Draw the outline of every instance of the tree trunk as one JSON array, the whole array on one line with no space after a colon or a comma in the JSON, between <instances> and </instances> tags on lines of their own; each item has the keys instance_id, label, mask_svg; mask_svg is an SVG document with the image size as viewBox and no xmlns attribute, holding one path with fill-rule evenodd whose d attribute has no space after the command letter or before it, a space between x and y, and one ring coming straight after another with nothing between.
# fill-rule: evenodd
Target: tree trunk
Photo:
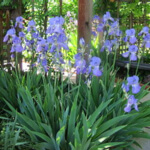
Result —
<instances>
[{"instance_id":1,"label":"tree trunk","mask_svg":"<svg viewBox=\"0 0 150 150\"><path fill-rule=\"evenodd\" d=\"M93 0L78 0L78 49L79 47L79 42L80 38L84 38L85 42L87 46L85 53L89 54L90 53L91 41L91 36L92 20L92 14ZM88 55L85 55L85 59L88 60Z\"/></svg>"},{"instance_id":2,"label":"tree trunk","mask_svg":"<svg viewBox=\"0 0 150 150\"><path fill-rule=\"evenodd\" d=\"M80 38L84 38L86 46L87 46L85 50L86 55L84 56L87 63L88 60L91 46L91 37L92 21L92 14L93 0L78 0L78 44L77 42L78 46L78 50L79 48L79 42ZM82 80L85 80L85 76L83 75L81 76ZM79 82L79 76L77 76L76 81Z\"/></svg>"}]
</instances>

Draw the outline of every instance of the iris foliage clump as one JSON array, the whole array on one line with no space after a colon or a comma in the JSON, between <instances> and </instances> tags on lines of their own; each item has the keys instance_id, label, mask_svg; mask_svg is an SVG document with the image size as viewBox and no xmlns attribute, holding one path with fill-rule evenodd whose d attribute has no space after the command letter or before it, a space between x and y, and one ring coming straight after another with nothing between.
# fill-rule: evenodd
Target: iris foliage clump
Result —
<instances>
[{"instance_id":1,"label":"iris foliage clump","mask_svg":"<svg viewBox=\"0 0 150 150\"><path fill-rule=\"evenodd\" d=\"M119 47L119 43L122 39L123 35L119 28L119 22L112 18L108 11L103 17L101 21L98 16L94 18L99 22L93 32L94 37L103 31L103 40L98 48L93 46L93 51L89 54L84 53L87 46L82 37L79 42L80 48L78 52L74 57L75 61L74 67L78 76L78 82L72 82L69 75L66 79L63 79L64 64L69 64L71 69L71 65L63 57L63 50L69 51L66 34L63 28L64 20L61 16L49 19L49 26L44 37L41 38L36 27L36 23L32 20L28 23L27 32L17 32L14 27L9 30L4 38L4 42L12 43L11 53L15 54L26 51L32 54L32 58L30 62L30 71L22 74L16 69L10 73L0 69L0 102L2 106L1 124L8 130L1 129L0 142L2 149L13 148L21 149L52 150L97 150L112 149L116 150L133 149L133 145L140 146L134 138L150 138L149 134L142 129L150 125L150 121L149 117L150 113L149 109L150 105L149 101L143 102L139 101L149 92L145 89L145 85L141 87L139 83L139 79L136 72L134 76L130 76L129 72L130 66L130 61L134 61L138 59L135 48L130 49L130 47L137 43L134 34L134 30L127 31L124 41L128 44L130 54L127 75L127 80L121 81L116 79L115 63L117 55L117 50ZM15 26L25 30L23 23L23 17L16 18ZM11 129L12 135L8 134Z\"/></svg>"}]
</instances>

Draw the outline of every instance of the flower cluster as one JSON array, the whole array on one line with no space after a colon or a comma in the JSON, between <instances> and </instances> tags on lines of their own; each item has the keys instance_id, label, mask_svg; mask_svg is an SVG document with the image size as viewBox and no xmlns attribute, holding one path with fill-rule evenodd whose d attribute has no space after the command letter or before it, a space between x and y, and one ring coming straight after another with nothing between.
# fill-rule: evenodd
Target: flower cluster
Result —
<instances>
[{"instance_id":1,"label":"flower cluster","mask_svg":"<svg viewBox=\"0 0 150 150\"><path fill-rule=\"evenodd\" d=\"M75 14L69 11L68 11L66 15L65 16L65 24L64 25L66 29L65 32L66 30L67 38L70 34L70 32L74 32L77 28L78 20L77 22L76 15Z\"/></svg>"},{"instance_id":2,"label":"flower cluster","mask_svg":"<svg viewBox=\"0 0 150 150\"><path fill-rule=\"evenodd\" d=\"M62 27L64 23L64 21L63 17L54 17L56 18L52 18L49 20L49 24L50 24L47 30L48 37L47 40L48 43L51 44L51 48L49 52L53 54L52 56L53 62L54 63L59 65L64 64L63 55L63 53L61 51L62 49L69 50L69 48L67 44L67 38L64 31Z\"/></svg>"},{"instance_id":3,"label":"flower cluster","mask_svg":"<svg viewBox=\"0 0 150 150\"><path fill-rule=\"evenodd\" d=\"M130 89L132 94L136 94L140 92L141 86L139 84L139 77L134 75L135 76L129 77L127 79L127 84L123 83L122 86L123 91L126 93L126 97L128 100L128 102L125 108L124 109L125 112L130 112L131 110L132 105L134 105L135 110L137 110L138 112L137 99L135 99L134 95L131 95L126 92L130 92Z\"/></svg>"},{"instance_id":4,"label":"flower cluster","mask_svg":"<svg viewBox=\"0 0 150 150\"><path fill-rule=\"evenodd\" d=\"M15 28L16 27L18 27L25 30L24 26L23 25L23 18L20 16L16 18L16 22L15 26L8 30L5 36L3 41L6 42L10 43L12 44L11 53L16 52L22 52L26 50L27 52L32 54L33 57L32 58L36 57L37 59L37 66L42 67L47 73L48 65L48 60L47 62L48 56L52 55L51 56L53 64L56 63L54 64L60 65L64 63L63 57L63 53L60 51L63 49L69 50L67 43L67 38L66 36L63 28L64 20L62 17L58 17L50 18L49 23L50 24L46 32L47 36L48 36L46 39L40 36L40 35L36 27L36 24L34 20L29 21L28 24L27 29L26 27L27 34L26 34L23 32L22 31L18 33L18 36L17 36Z\"/></svg>"},{"instance_id":5,"label":"flower cluster","mask_svg":"<svg viewBox=\"0 0 150 150\"><path fill-rule=\"evenodd\" d=\"M82 51L78 53L74 56L75 60L75 65L77 74L84 74L92 76L92 75L96 76L100 76L102 75L102 71L99 68L101 63L101 59L100 58L95 56L91 57L90 57L88 62L84 59L85 43L84 39L82 37L79 42L81 49L80 51Z\"/></svg>"},{"instance_id":6,"label":"flower cluster","mask_svg":"<svg viewBox=\"0 0 150 150\"><path fill-rule=\"evenodd\" d=\"M145 46L146 48L150 48L150 38L149 27L143 27L143 28L138 35L143 37L143 42L142 47Z\"/></svg>"},{"instance_id":7,"label":"flower cluster","mask_svg":"<svg viewBox=\"0 0 150 150\"><path fill-rule=\"evenodd\" d=\"M119 21L114 19L115 18L112 18L109 12L105 12L107 13L105 14L104 15L101 22L98 24L97 28L97 32L103 32L104 36L103 37L103 44L100 50L102 53L105 49L108 53L111 53L113 49L114 46L115 49L118 48L119 41L122 35L122 33L120 29L119 28ZM97 17L96 17L97 19L99 18ZM108 37L112 36L111 37L111 38ZM100 21L100 18L99 19Z\"/></svg>"},{"instance_id":8,"label":"flower cluster","mask_svg":"<svg viewBox=\"0 0 150 150\"><path fill-rule=\"evenodd\" d=\"M127 29L126 31L126 35L123 39L124 42L127 43L128 51L123 53L122 54L123 57L125 58L129 57L130 61L136 61L137 59L138 47L136 45L132 45L135 44L137 41L137 39L135 35L136 31L135 33L135 29Z\"/></svg>"}]
</instances>

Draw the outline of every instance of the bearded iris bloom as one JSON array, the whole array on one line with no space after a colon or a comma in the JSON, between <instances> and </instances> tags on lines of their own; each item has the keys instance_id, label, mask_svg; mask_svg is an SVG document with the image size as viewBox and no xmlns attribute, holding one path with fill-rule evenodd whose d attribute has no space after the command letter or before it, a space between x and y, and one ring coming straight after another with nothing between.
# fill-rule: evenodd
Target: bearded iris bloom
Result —
<instances>
[{"instance_id":1,"label":"bearded iris bloom","mask_svg":"<svg viewBox=\"0 0 150 150\"><path fill-rule=\"evenodd\" d=\"M74 65L76 68L77 74L82 74L86 73L86 61L83 59L79 59L81 60L76 60L75 65Z\"/></svg>"},{"instance_id":2,"label":"bearded iris bloom","mask_svg":"<svg viewBox=\"0 0 150 150\"><path fill-rule=\"evenodd\" d=\"M17 27L18 24L18 27L22 29L23 27L24 29L23 22L23 17L20 16L16 18L15 28L16 27Z\"/></svg>"},{"instance_id":3,"label":"bearded iris bloom","mask_svg":"<svg viewBox=\"0 0 150 150\"><path fill-rule=\"evenodd\" d=\"M134 75L135 76L129 77L127 78L128 84L128 85L132 87L132 93L135 94L139 93L141 88L139 84L139 77Z\"/></svg>"},{"instance_id":4,"label":"bearded iris bloom","mask_svg":"<svg viewBox=\"0 0 150 150\"><path fill-rule=\"evenodd\" d=\"M67 44L67 38L65 34L64 29L62 27L63 23L64 25L64 21L63 17L53 17L55 18L50 18L49 23L50 24L46 32L48 35L47 42L48 44L52 44L50 49L49 52L54 54L53 55L54 57L52 58L54 63L59 64L64 64L63 55L61 51L62 49L69 50L69 48Z\"/></svg>"},{"instance_id":5,"label":"bearded iris bloom","mask_svg":"<svg viewBox=\"0 0 150 150\"><path fill-rule=\"evenodd\" d=\"M37 58L37 63L41 65L45 72L49 71L48 70L47 63L47 61L45 53L41 53L43 54L39 54Z\"/></svg>"},{"instance_id":6,"label":"bearded iris bloom","mask_svg":"<svg viewBox=\"0 0 150 150\"><path fill-rule=\"evenodd\" d=\"M104 14L103 19L104 24L105 23L110 20L110 21L114 21L114 20L111 16L110 12L106 12L106 14Z\"/></svg>"},{"instance_id":7,"label":"bearded iris bloom","mask_svg":"<svg viewBox=\"0 0 150 150\"><path fill-rule=\"evenodd\" d=\"M25 37L25 33L23 32L19 32L19 37L24 38Z\"/></svg>"},{"instance_id":8,"label":"bearded iris bloom","mask_svg":"<svg viewBox=\"0 0 150 150\"><path fill-rule=\"evenodd\" d=\"M86 73L86 62L83 57L83 54L82 53L78 53L74 56L75 60L75 65L74 65L76 68L77 74L82 74Z\"/></svg>"},{"instance_id":9,"label":"bearded iris bloom","mask_svg":"<svg viewBox=\"0 0 150 150\"><path fill-rule=\"evenodd\" d=\"M9 39L10 38L14 38L16 35L16 31L13 27L12 29L9 29L6 34L3 40L3 42L7 42Z\"/></svg>"},{"instance_id":10,"label":"bearded iris bloom","mask_svg":"<svg viewBox=\"0 0 150 150\"><path fill-rule=\"evenodd\" d=\"M122 83L124 84L122 84L122 88L125 92L129 92L130 88L129 89L129 84Z\"/></svg>"},{"instance_id":11,"label":"bearded iris bloom","mask_svg":"<svg viewBox=\"0 0 150 150\"><path fill-rule=\"evenodd\" d=\"M132 93L135 94L139 93L141 88L141 86L139 84L139 77L134 75L135 76L129 77L127 79L127 84L123 83L122 86L122 87L125 92L129 92L131 86L132 90Z\"/></svg>"},{"instance_id":12,"label":"bearded iris bloom","mask_svg":"<svg viewBox=\"0 0 150 150\"><path fill-rule=\"evenodd\" d=\"M99 68L101 61L102 60L98 57L95 57L95 56L91 58L89 68L89 73L93 72L91 73L95 76L101 76L102 74L102 72Z\"/></svg>"},{"instance_id":13,"label":"bearded iris bloom","mask_svg":"<svg viewBox=\"0 0 150 150\"><path fill-rule=\"evenodd\" d=\"M143 46L144 44L146 48L150 48L150 34L148 32L148 35L147 33L143 39Z\"/></svg>"},{"instance_id":14,"label":"bearded iris bloom","mask_svg":"<svg viewBox=\"0 0 150 150\"><path fill-rule=\"evenodd\" d=\"M36 52L47 52L48 48L48 44L47 44L46 40L41 38L41 39L38 43L37 47Z\"/></svg>"},{"instance_id":15,"label":"bearded iris bloom","mask_svg":"<svg viewBox=\"0 0 150 150\"><path fill-rule=\"evenodd\" d=\"M127 84L123 83L122 85L122 89L126 92L129 92L131 88L132 93L135 94L139 93L141 88L139 84L139 77L134 75L135 76L129 77L127 79ZM138 112L137 99L135 99L134 95L129 95L128 97L128 101L126 107L124 109L125 112L129 112L131 111L131 107L134 106L135 110L137 110Z\"/></svg>"},{"instance_id":16,"label":"bearded iris bloom","mask_svg":"<svg viewBox=\"0 0 150 150\"><path fill-rule=\"evenodd\" d=\"M109 35L120 36L121 36L121 32L119 28L119 22L118 21L114 21L110 26L108 33Z\"/></svg>"},{"instance_id":17,"label":"bearded iris bloom","mask_svg":"<svg viewBox=\"0 0 150 150\"><path fill-rule=\"evenodd\" d=\"M36 25L34 20L31 20L28 24L27 30L28 32L32 31L36 31L36 29L35 25Z\"/></svg>"},{"instance_id":18,"label":"bearded iris bloom","mask_svg":"<svg viewBox=\"0 0 150 150\"><path fill-rule=\"evenodd\" d=\"M99 32L103 32L104 26L103 22L102 24L101 22L97 27L97 31Z\"/></svg>"},{"instance_id":19,"label":"bearded iris bloom","mask_svg":"<svg viewBox=\"0 0 150 150\"><path fill-rule=\"evenodd\" d=\"M24 50L21 44L21 42L20 38L16 36L13 40L13 44L12 45L10 53L11 52L22 52Z\"/></svg>"},{"instance_id":20,"label":"bearded iris bloom","mask_svg":"<svg viewBox=\"0 0 150 150\"><path fill-rule=\"evenodd\" d=\"M129 51L126 52L121 55L126 58L129 57L130 54L130 60L132 61L136 61L137 59L136 52L137 54L138 48L136 45L130 45L129 47Z\"/></svg>"},{"instance_id":21,"label":"bearded iris bloom","mask_svg":"<svg viewBox=\"0 0 150 150\"><path fill-rule=\"evenodd\" d=\"M135 29L129 29L127 30L126 31L126 37L124 38L124 42L127 42L129 38L129 42L132 44L134 44L137 40L137 38L135 36Z\"/></svg>"},{"instance_id":22,"label":"bearded iris bloom","mask_svg":"<svg viewBox=\"0 0 150 150\"><path fill-rule=\"evenodd\" d=\"M137 112L138 111L137 100L134 96L135 95L129 95L127 104L125 108L124 109L125 112L130 112L131 111L131 107L134 106L134 108Z\"/></svg>"},{"instance_id":23,"label":"bearded iris bloom","mask_svg":"<svg viewBox=\"0 0 150 150\"><path fill-rule=\"evenodd\" d=\"M106 49L109 51L107 52L111 52L112 51L112 47L113 45L111 40L106 40L100 51L102 52Z\"/></svg>"},{"instance_id":24,"label":"bearded iris bloom","mask_svg":"<svg viewBox=\"0 0 150 150\"><path fill-rule=\"evenodd\" d=\"M138 35L141 36L143 34L148 34L149 32L149 27L146 26L144 27L143 28Z\"/></svg>"},{"instance_id":25,"label":"bearded iris bloom","mask_svg":"<svg viewBox=\"0 0 150 150\"><path fill-rule=\"evenodd\" d=\"M84 38L80 38L79 42L80 46L80 47L84 47L85 46L85 42Z\"/></svg>"}]
</instances>

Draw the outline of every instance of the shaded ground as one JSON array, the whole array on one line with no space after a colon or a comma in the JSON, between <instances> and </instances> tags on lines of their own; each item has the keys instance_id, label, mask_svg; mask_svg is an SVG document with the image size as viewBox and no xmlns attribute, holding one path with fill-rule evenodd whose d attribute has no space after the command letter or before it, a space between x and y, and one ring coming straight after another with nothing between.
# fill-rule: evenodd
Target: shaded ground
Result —
<instances>
[{"instance_id":1,"label":"shaded ground","mask_svg":"<svg viewBox=\"0 0 150 150\"><path fill-rule=\"evenodd\" d=\"M150 71L146 71L146 70L139 69L138 72L137 76L138 75L140 79L140 81L142 84L146 84L146 83L150 82ZM123 67L120 67L117 73L117 78L123 79L126 78L127 74L127 69ZM136 69L132 68L130 70L130 74L129 72L130 76L131 76L135 75ZM150 86L150 83L149 84Z\"/></svg>"}]
</instances>

